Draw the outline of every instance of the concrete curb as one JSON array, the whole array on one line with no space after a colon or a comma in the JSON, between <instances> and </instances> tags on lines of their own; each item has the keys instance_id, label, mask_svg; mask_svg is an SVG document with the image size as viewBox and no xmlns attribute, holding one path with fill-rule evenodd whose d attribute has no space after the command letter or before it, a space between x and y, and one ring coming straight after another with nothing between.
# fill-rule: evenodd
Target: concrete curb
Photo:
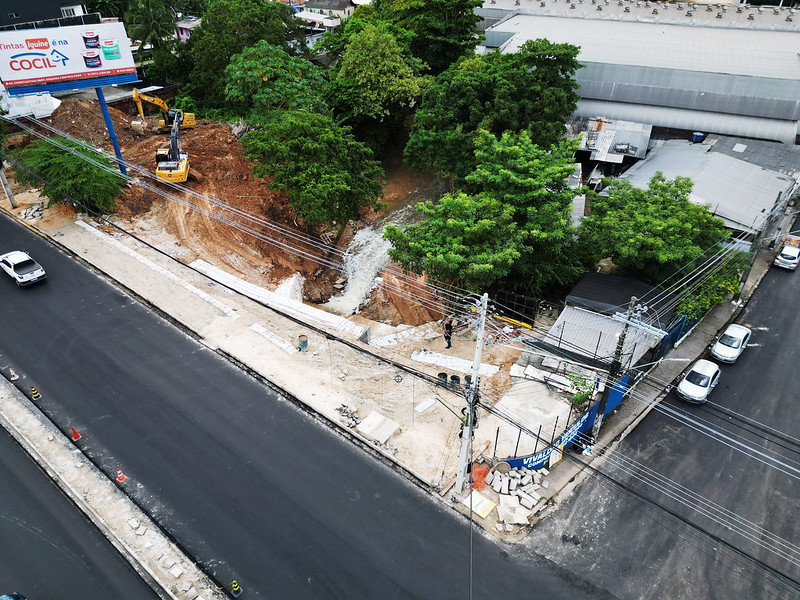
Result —
<instances>
[{"instance_id":1,"label":"concrete curb","mask_svg":"<svg viewBox=\"0 0 800 600\"><path fill-rule=\"evenodd\" d=\"M132 500L101 471L15 386L5 379L0 379L0 423L103 534L149 585L163 598L171 600L207 600L228 598L161 530Z\"/></svg>"}]
</instances>

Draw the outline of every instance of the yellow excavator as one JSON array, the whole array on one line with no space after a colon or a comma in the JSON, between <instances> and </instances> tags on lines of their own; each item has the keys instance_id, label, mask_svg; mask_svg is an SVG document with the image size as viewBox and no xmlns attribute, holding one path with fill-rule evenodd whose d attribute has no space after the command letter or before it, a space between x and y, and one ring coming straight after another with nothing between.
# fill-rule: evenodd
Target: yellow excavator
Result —
<instances>
[{"instance_id":1,"label":"yellow excavator","mask_svg":"<svg viewBox=\"0 0 800 600\"><path fill-rule=\"evenodd\" d=\"M194 113L185 113L178 109L169 109L165 101L159 98L140 93L135 87L133 90L133 99L136 104L138 112L142 120L146 120L143 109L142 100L160 107L163 117L158 122L159 131L170 131L174 121L178 121L181 128L190 128L195 126L195 117Z\"/></svg>"},{"instance_id":2,"label":"yellow excavator","mask_svg":"<svg viewBox=\"0 0 800 600\"><path fill-rule=\"evenodd\" d=\"M160 179L169 182L183 182L187 181L189 174L189 169L188 154L183 151L181 142L180 121L175 119L172 126L170 137L170 146L167 148L159 148L156 152L156 169L155 174Z\"/></svg>"}]
</instances>

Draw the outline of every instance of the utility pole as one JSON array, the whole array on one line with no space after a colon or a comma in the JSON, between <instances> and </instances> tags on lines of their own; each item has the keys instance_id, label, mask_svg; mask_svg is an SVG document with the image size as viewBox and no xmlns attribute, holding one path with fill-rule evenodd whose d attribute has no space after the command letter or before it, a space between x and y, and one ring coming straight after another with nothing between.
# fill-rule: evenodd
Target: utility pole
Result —
<instances>
[{"instance_id":1,"label":"utility pole","mask_svg":"<svg viewBox=\"0 0 800 600\"><path fill-rule=\"evenodd\" d=\"M598 437L609 395L611 391L617 382L616 379L622 369L621 360L625 340L635 306L638 299L634 296L632 296L627 309L624 325L619 337L616 348L614 357L599 405L592 431L592 438L596 441Z\"/></svg>"},{"instance_id":2,"label":"utility pole","mask_svg":"<svg viewBox=\"0 0 800 600\"><path fill-rule=\"evenodd\" d=\"M476 408L482 350L484 338L486 316L488 300L488 294L484 293L480 301L479 308L479 323L473 364L471 370L471 384L468 394L467 405L466 426L462 428L463 432L455 488L457 494L463 493L469 465L472 445L472 433Z\"/></svg>"}]
</instances>

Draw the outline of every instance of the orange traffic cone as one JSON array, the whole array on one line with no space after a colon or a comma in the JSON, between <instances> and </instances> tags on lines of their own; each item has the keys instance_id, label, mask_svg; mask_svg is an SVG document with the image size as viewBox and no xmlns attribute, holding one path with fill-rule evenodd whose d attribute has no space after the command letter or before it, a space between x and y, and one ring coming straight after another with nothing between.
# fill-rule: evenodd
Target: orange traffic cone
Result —
<instances>
[{"instance_id":1,"label":"orange traffic cone","mask_svg":"<svg viewBox=\"0 0 800 600\"><path fill-rule=\"evenodd\" d=\"M82 437L73 426L72 431L72 441L78 441Z\"/></svg>"},{"instance_id":2,"label":"orange traffic cone","mask_svg":"<svg viewBox=\"0 0 800 600\"><path fill-rule=\"evenodd\" d=\"M125 481L127 477L118 467L117 472L116 481L121 483Z\"/></svg>"}]
</instances>

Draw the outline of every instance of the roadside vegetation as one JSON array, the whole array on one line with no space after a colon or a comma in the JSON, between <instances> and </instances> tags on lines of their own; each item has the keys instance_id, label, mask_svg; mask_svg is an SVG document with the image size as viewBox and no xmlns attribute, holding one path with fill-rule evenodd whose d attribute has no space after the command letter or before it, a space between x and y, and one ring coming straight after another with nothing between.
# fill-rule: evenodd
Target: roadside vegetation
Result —
<instances>
[{"instance_id":1,"label":"roadside vegetation","mask_svg":"<svg viewBox=\"0 0 800 600\"><path fill-rule=\"evenodd\" d=\"M387 228L391 258L411 272L428 275L435 282L478 292L506 289L530 296L563 291L604 258L619 272L658 283L683 266L713 255L726 235L722 221L689 201L692 181L679 177L672 182L657 174L646 190L635 189L626 180L614 181L602 195L588 191L589 215L576 227L571 219L572 201L581 190L567 187L578 142L567 137L566 122L577 106L578 47L541 39L525 43L516 53L476 55L479 0L378 0L355 8L351 16L312 49L304 44L304 28L287 4L257 0L96 0L87 2L88 9L124 19L131 36L154 47L147 75L182 84L175 105L205 118L246 122L251 130L241 139L247 156L255 161L254 176L272 178L271 188L285 192L295 213L310 232L316 227L340 229L364 210L381 208L379 156L404 127L409 131L403 157L415 171L435 174L448 182L451 192L416 206L425 218L412 226ZM702 290L690 290L679 310L694 314L733 290L747 262L745 257L727 263ZM202 22L186 43L176 43L170 32L177 13L202 16Z\"/></svg>"}]
</instances>

